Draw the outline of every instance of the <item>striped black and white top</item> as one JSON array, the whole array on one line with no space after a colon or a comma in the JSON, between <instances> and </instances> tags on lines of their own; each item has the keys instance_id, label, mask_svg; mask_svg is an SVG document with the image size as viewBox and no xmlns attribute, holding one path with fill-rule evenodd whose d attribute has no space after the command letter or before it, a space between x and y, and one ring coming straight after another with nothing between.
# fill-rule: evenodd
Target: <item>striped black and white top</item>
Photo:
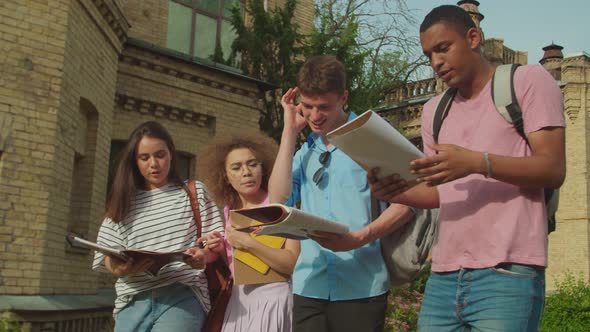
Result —
<instances>
[{"instance_id":1,"label":"striped black and white top","mask_svg":"<svg viewBox=\"0 0 590 332\"><path fill-rule=\"evenodd\" d=\"M134 249L163 252L185 250L195 246L197 238L197 232L189 197L184 189L174 184L169 184L160 188L149 191L138 190L132 200L130 210L127 217L119 223L115 223L107 217L103 222L98 235L97 243L118 249ZM180 283L191 286L207 313L210 307L206 276L203 270L197 270L182 262L173 262L161 268L155 276L145 273L141 273L118 278L115 286L117 295L114 312L115 316L137 293L176 283ZM202 225L202 236L212 232L217 231L223 234L223 223L218 209L201 182L195 181ZM103 253L96 252L93 264L93 270L107 272Z\"/></svg>"}]
</instances>

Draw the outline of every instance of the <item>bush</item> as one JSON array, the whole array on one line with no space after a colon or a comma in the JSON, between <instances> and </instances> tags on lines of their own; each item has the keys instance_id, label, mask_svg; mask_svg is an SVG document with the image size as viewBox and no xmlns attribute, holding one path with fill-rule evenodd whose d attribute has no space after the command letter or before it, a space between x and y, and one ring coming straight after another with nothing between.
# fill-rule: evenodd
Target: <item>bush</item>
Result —
<instances>
[{"instance_id":1,"label":"bush","mask_svg":"<svg viewBox=\"0 0 590 332\"><path fill-rule=\"evenodd\" d=\"M8 313L1 313L0 311L0 332L17 332L21 331L21 324L11 319Z\"/></svg>"},{"instance_id":2,"label":"bush","mask_svg":"<svg viewBox=\"0 0 590 332\"><path fill-rule=\"evenodd\" d=\"M557 282L557 290L551 295L546 298L545 308L542 317L540 331L545 332L561 331L566 332L586 332L590 331L590 285L584 277L580 276L576 278L570 273L566 273L563 279Z\"/></svg>"},{"instance_id":3,"label":"bush","mask_svg":"<svg viewBox=\"0 0 590 332\"><path fill-rule=\"evenodd\" d=\"M417 330L417 322L426 282L431 271L429 270L423 272L417 280L410 284L397 288L391 288L388 300L388 307L386 312L385 327L384 331L391 332L408 332Z\"/></svg>"}]
</instances>

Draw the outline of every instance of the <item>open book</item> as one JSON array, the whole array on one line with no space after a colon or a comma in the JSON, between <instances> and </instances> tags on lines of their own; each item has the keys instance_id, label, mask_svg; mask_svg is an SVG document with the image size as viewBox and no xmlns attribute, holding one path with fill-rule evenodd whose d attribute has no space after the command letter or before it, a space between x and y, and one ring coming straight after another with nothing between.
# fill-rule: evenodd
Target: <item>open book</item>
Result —
<instances>
[{"instance_id":1,"label":"open book","mask_svg":"<svg viewBox=\"0 0 590 332\"><path fill-rule=\"evenodd\" d=\"M415 180L418 176L410 173L410 161L425 156L422 152L385 120L370 109L351 121L328 133L327 137L330 142L345 153L367 171L377 167L380 169L378 176L385 177L396 173L407 181Z\"/></svg>"},{"instance_id":2,"label":"open book","mask_svg":"<svg viewBox=\"0 0 590 332\"><path fill-rule=\"evenodd\" d=\"M273 235L302 240L307 238L311 235L317 235L317 231L345 234L349 231L347 226L314 215L303 211L280 204L270 204L266 206L247 209L232 210L230 218L233 222L234 219L247 218L246 226L239 228L240 231L251 232L255 231L259 235Z\"/></svg>"},{"instance_id":3,"label":"open book","mask_svg":"<svg viewBox=\"0 0 590 332\"><path fill-rule=\"evenodd\" d=\"M150 273L155 274L165 265L178 261L183 262L191 256L183 252L185 251L161 252L148 251L142 250L124 249L122 250L109 247L83 239L71 233L66 236L67 241L73 246L82 246L102 253L106 255L111 256L127 261L130 259L137 260L145 258L152 259L154 263L149 270Z\"/></svg>"}]
</instances>

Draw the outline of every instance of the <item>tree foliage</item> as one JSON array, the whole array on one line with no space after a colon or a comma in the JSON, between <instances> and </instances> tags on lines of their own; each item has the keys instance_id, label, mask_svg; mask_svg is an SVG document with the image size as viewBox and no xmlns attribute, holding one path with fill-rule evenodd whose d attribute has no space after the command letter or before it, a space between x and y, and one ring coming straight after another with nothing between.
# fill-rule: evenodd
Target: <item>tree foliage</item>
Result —
<instances>
[{"instance_id":1,"label":"tree foliage","mask_svg":"<svg viewBox=\"0 0 590 332\"><path fill-rule=\"evenodd\" d=\"M557 288L555 292L547 297L540 327L541 332L561 331L566 332L575 332L590 331L590 284L587 278L581 275L577 276L570 273L565 273L563 277L557 282Z\"/></svg>"},{"instance_id":2,"label":"tree foliage","mask_svg":"<svg viewBox=\"0 0 590 332\"><path fill-rule=\"evenodd\" d=\"M413 59L419 40L410 32L416 22L404 0L318 0L316 4L316 24L306 49L306 56L318 54L332 54L342 61L347 69L349 92L349 110L356 112L362 112L379 104L387 91L404 83L412 73L426 63L421 58Z\"/></svg>"},{"instance_id":3,"label":"tree foliage","mask_svg":"<svg viewBox=\"0 0 590 332\"><path fill-rule=\"evenodd\" d=\"M231 59L239 63L240 68L250 76L267 82L279 87L278 91L271 91L262 99L260 123L260 128L278 141L281 132L280 128L283 121L283 114L280 105L281 92L295 85L296 72L298 68L298 59L302 54L302 47L303 41L302 36L298 31L298 25L291 20L295 15L296 0L286 0L284 7L266 11L262 0L248 1L245 18L237 7L232 10L232 24L238 36L232 46Z\"/></svg>"},{"instance_id":4,"label":"tree foliage","mask_svg":"<svg viewBox=\"0 0 590 332\"><path fill-rule=\"evenodd\" d=\"M410 30L415 26L415 21L404 0L319 0L315 2L316 14L314 28L308 36L301 35L294 19L297 0L286 0L284 7L266 11L262 0L248 1L245 18L236 7L233 12L232 23L238 37L232 45L232 60L239 63L240 68L250 76L278 86L280 89L268 93L262 101L260 128L276 139L280 137L282 121L282 110L280 106L280 99L282 92L295 85L297 70L306 57L322 54L335 55L347 68L348 88L350 93L348 109L355 112L362 112L370 108L378 106L387 90L394 88L404 83L412 73L424 63L422 59L410 60L418 44L416 37L412 37Z\"/></svg>"}]
</instances>

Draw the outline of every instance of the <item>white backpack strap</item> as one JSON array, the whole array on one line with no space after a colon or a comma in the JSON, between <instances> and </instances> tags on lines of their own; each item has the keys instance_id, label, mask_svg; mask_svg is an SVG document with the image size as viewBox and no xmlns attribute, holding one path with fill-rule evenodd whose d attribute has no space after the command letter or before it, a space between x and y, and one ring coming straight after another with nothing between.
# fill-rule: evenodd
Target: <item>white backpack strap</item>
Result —
<instances>
[{"instance_id":1,"label":"white backpack strap","mask_svg":"<svg viewBox=\"0 0 590 332\"><path fill-rule=\"evenodd\" d=\"M509 123L513 124L518 133L528 144L528 140L524 131L522 112L516 96L514 84L514 76L516 69L520 66L517 64L508 64L504 65L501 65L496 68L492 81L492 97L496 108L500 115Z\"/></svg>"},{"instance_id":2,"label":"white backpack strap","mask_svg":"<svg viewBox=\"0 0 590 332\"><path fill-rule=\"evenodd\" d=\"M512 64L507 64L505 65L501 65L497 67L492 80L492 97L498 111L509 123L513 123L512 118L508 112L507 107L514 103L512 93L513 89L511 76L512 68Z\"/></svg>"}]
</instances>

